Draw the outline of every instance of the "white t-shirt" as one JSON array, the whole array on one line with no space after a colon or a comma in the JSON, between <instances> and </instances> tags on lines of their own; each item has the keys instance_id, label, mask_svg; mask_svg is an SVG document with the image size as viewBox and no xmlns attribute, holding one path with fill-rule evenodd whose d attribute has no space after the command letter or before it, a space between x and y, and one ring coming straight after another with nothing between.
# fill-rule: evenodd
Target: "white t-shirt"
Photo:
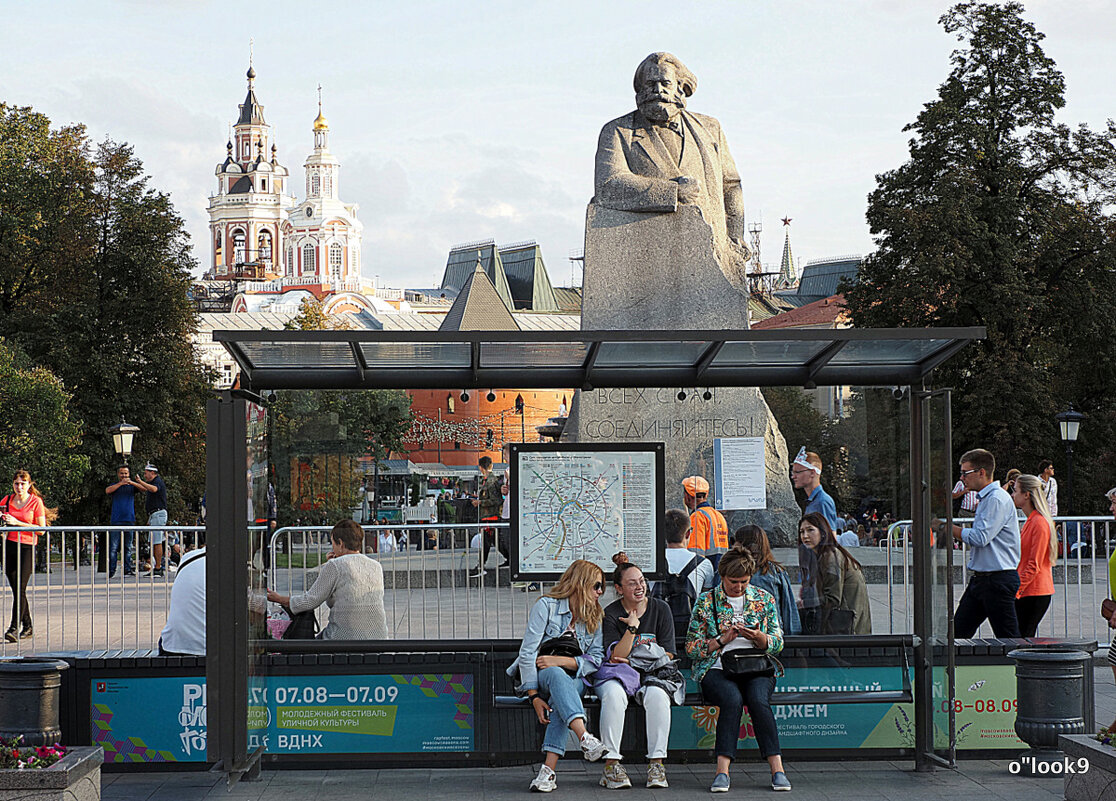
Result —
<instances>
[{"instance_id":1,"label":"white t-shirt","mask_svg":"<svg viewBox=\"0 0 1116 801\"><path fill-rule=\"evenodd\" d=\"M170 652L205 656L206 652L206 572L205 547L187 553L182 559L172 586L167 622L161 633L161 641L163 649Z\"/></svg>"},{"instance_id":2,"label":"white t-shirt","mask_svg":"<svg viewBox=\"0 0 1116 801\"><path fill-rule=\"evenodd\" d=\"M390 553L397 550L397 543L393 535L383 531L378 535L378 553Z\"/></svg>"},{"instance_id":3,"label":"white t-shirt","mask_svg":"<svg viewBox=\"0 0 1116 801\"><path fill-rule=\"evenodd\" d=\"M837 536L837 542L844 547L859 547L860 543L859 539L855 532L850 530L847 530Z\"/></svg>"},{"instance_id":4,"label":"white t-shirt","mask_svg":"<svg viewBox=\"0 0 1116 801\"><path fill-rule=\"evenodd\" d=\"M738 636L721 649L721 653L742 648L750 648L754 647L748 639L738 634ZM734 617L738 615L743 615L744 609L745 594L738 597L732 597L726 596L726 598L732 608ZM722 669L722 665L720 655L709 669Z\"/></svg>"},{"instance_id":5,"label":"white t-shirt","mask_svg":"<svg viewBox=\"0 0 1116 801\"><path fill-rule=\"evenodd\" d=\"M688 578L698 595L714 586L714 572L712 564L708 559L703 557L696 568L691 572ZM679 574L693 558L695 555L702 556L684 548L667 548L665 551L668 571L673 574Z\"/></svg>"}]
</instances>

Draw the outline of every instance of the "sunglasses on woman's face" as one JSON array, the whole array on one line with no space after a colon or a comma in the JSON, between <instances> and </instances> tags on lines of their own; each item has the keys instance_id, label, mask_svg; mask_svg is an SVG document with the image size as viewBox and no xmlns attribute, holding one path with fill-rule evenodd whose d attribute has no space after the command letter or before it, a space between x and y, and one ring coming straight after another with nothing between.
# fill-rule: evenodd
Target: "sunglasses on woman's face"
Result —
<instances>
[{"instance_id":1,"label":"sunglasses on woman's face","mask_svg":"<svg viewBox=\"0 0 1116 801\"><path fill-rule=\"evenodd\" d=\"M602 594L604 590L604 586L602 582L598 581L593 586L594 591Z\"/></svg>"}]
</instances>

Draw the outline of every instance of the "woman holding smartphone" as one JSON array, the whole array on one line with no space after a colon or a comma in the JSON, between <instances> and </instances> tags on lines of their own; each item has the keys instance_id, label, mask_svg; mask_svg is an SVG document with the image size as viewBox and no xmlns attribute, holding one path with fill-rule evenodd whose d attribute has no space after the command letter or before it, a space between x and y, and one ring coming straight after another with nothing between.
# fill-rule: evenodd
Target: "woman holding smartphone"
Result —
<instances>
[{"instance_id":1,"label":"woman holding smartphone","mask_svg":"<svg viewBox=\"0 0 1116 801\"><path fill-rule=\"evenodd\" d=\"M603 609L598 601L604 590L604 574L600 567L586 560L577 560L570 565L555 586L532 607L518 657L506 671L513 677L518 674L518 689L525 692L540 723L547 726L543 742L544 763L529 788L536 792L550 792L556 789L555 769L560 756L564 755L569 729L577 735L584 757L590 761L599 760L605 751L603 743L588 731L582 697L587 685L582 679L596 672L603 659L602 630ZM556 651L577 652L577 655L561 655Z\"/></svg>"},{"instance_id":2,"label":"woman holding smartphone","mask_svg":"<svg viewBox=\"0 0 1116 801\"><path fill-rule=\"evenodd\" d=\"M750 585L756 564L750 552L738 543L722 557L718 566L721 585L702 594L695 603L687 636L686 651L692 660L692 679L700 683L705 700L719 708L715 737L716 771L710 792L727 792L730 788L729 768L734 759L744 705L748 708L760 752L770 765L772 790L788 791L792 788L782 765L777 728L770 701L775 685L774 669L745 677L727 674L720 658L726 652L742 648L757 649L773 656L783 649L783 637L774 598L766 591Z\"/></svg>"}]
</instances>

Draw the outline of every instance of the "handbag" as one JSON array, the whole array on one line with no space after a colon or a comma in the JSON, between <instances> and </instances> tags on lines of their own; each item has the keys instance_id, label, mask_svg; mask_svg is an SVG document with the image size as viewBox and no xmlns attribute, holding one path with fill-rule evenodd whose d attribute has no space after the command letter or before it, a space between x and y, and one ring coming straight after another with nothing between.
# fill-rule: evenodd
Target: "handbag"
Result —
<instances>
[{"instance_id":1,"label":"handbag","mask_svg":"<svg viewBox=\"0 0 1116 801\"><path fill-rule=\"evenodd\" d=\"M834 608L823 613L823 621L821 627L821 633L835 635L852 635L855 616L854 610L839 608Z\"/></svg>"},{"instance_id":2,"label":"handbag","mask_svg":"<svg viewBox=\"0 0 1116 801\"><path fill-rule=\"evenodd\" d=\"M539 645L538 656L553 656L574 658L583 655L581 647L573 631L569 630L558 636L544 641ZM564 668L569 675L576 676L576 670Z\"/></svg>"},{"instance_id":3,"label":"handbag","mask_svg":"<svg viewBox=\"0 0 1116 801\"><path fill-rule=\"evenodd\" d=\"M784 673L782 664L770 654L755 648L739 648L721 652L720 657L722 671L727 677L745 679L768 674L773 672L776 677L781 677ZM716 629L720 632L719 618L715 603L714 604L714 613Z\"/></svg>"},{"instance_id":4,"label":"handbag","mask_svg":"<svg viewBox=\"0 0 1116 801\"><path fill-rule=\"evenodd\" d=\"M314 639L318 632L318 625L314 609L294 614L287 609L292 620L282 635L282 639Z\"/></svg>"}]
</instances>

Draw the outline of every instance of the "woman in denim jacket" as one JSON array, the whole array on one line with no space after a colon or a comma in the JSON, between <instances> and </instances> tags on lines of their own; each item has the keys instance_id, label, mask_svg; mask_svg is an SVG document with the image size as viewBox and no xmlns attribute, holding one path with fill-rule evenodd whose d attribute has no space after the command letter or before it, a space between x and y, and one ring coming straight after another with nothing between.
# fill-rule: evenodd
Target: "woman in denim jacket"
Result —
<instances>
[{"instance_id":1,"label":"woman in denim jacket","mask_svg":"<svg viewBox=\"0 0 1116 801\"><path fill-rule=\"evenodd\" d=\"M519 688L525 691L540 722L547 725L542 750L546 754L544 763L530 787L531 791L548 792L556 789L555 770L559 756L564 754L569 728L579 737L582 751L587 760L596 761L603 755L604 747L600 740L586 730L586 716L581 696L587 686L583 679L596 672L603 659L601 623L604 615L599 599L604 590L604 573L598 566L585 560L576 560L565 572L557 584L532 607L518 657L508 670L508 675L519 676ZM575 657L539 656L540 644L573 630L583 655Z\"/></svg>"},{"instance_id":2,"label":"woman in denim jacket","mask_svg":"<svg viewBox=\"0 0 1116 801\"><path fill-rule=\"evenodd\" d=\"M749 551L737 544L721 558L718 567L722 585L701 595L695 603L687 636L686 651L692 660L691 674L694 681L700 683L705 701L719 708L715 739L716 771L711 792L727 792L730 787L728 771L735 756L743 709L747 705L760 752L770 765L773 790L789 791L791 787L783 768L776 724L770 702L775 685L774 670L744 678L726 675L721 664L721 653L739 648L759 649L770 655L778 654L783 649L783 636L774 599L768 592L750 584L756 563Z\"/></svg>"}]
</instances>

